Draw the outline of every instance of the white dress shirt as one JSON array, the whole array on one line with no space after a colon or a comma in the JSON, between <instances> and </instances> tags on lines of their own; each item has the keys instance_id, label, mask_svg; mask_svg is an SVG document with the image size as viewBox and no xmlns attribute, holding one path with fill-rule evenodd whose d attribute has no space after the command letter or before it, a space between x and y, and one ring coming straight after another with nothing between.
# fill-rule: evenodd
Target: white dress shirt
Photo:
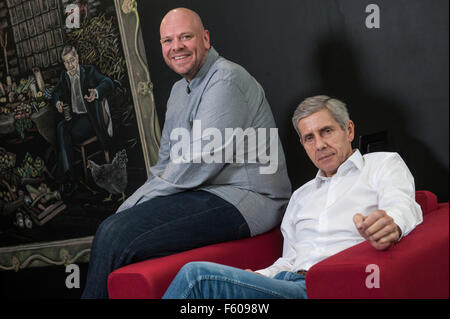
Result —
<instances>
[{"instance_id":1,"label":"white dress shirt","mask_svg":"<svg viewBox=\"0 0 450 319\"><path fill-rule=\"evenodd\" d=\"M75 73L73 75L68 72L67 73L69 76L71 84L71 93L72 111L77 114L83 114L87 113L87 110L84 101L81 89L80 78L80 70L79 66L78 66Z\"/></svg>"},{"instance_id":2,"label":"white dress shirt","mask_svg":"<svg viewBox=\"0 0 450 319\"><path fill-rule=\"evenodd\" d=\"M400 228L404 237L411 232L416 226L422 222L422 210L415 200L415 192L414 179L405 163L397 153L388 153L384 152L370 153L363 156L357 149L338 169L335 175L330 178L323 176L320 169L315 178L296 190L291 198L281 225L281 230L284 237L283 254L273 265L256 272L271 277L282 271L290 271L307 270L315 264L345 249L355 245L365 240L359 233L353 221L353 217L357 212L365 216L378 209L384 210Z\"/></svg>"}]
</instances>

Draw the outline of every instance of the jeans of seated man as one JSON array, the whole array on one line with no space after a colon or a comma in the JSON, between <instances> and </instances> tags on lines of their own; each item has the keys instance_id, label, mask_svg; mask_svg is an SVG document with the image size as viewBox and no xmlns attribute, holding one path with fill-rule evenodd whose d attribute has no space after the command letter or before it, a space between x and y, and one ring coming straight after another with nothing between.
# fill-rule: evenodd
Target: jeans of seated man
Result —
<instances>
[{"instance_id":1,"label":"jeans of seated man","mask_svg":"<svg viewBox=\"0 0 450 319\"><path fill-rule=\"evenodd\" d=\"M86 284L82 298L108 298L107 281L109 274L116 269L135 262L169 255L210 244L249 237L250 233L248 225L240 212L231 204L217 196L205 191L186 191L178 194L154 198L108 217L98 228L93 241Z\"/></svg>"},{"instance_id":2,"label":"jeans of seated man","mask_svg":"<svg viewBox=\"0 0 450 319\"><path fill-rule=\"evenodd\" d=\"M91 124L87 114L82 115L73 115L70 121L63 120L58 123L57 128L57 139L59 148L58 157L58 163L57 178L62 187L61 191L65 193L72 191L73 187L76 183L73 165L74 161L74 146L94 136L95 132Z\"/></svg>"},{"instance_id":3,"label":"jeans of seated man","mask_svg":"<svg viewBox=\"0 0 450 319\"><path fill-rule=\"evenodd\" d=\"M294 272L283 271L277 274L274 278L270 278L257 273L218 264L207 262L192 262L184 266L179 272L165 293L163 299L307 299L305 277Z\"/></svg>"}]
</instances>

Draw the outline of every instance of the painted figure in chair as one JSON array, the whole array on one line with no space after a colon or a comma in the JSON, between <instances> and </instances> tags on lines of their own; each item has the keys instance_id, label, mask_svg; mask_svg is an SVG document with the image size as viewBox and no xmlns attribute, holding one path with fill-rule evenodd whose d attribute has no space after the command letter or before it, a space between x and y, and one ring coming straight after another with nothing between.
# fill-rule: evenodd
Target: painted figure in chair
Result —
<instances>
[{"instance_id":1,"label":"painted figure in chair","mask_svg":"<svg viewBox=\"0 0 450 319\"><path fill-rule=\"evenodd\" d=\"M106 98L113 92L114 86L113 81L108 77L102 74L93 65L79 65L79 56L74 46L65 46L62 52L62 58L65 69L61 73L59 80L53 91L53 102L58 112L62 114L63 118L57 126L58 158L57 178L61 185L61 193L68 195L72 194L77 186L74 174L74 147L85 142L90 139L97 137L100 146L104 151L108 151L112 136L112 127L111 118L102 102Z\"/></svg>"}]
</instances>

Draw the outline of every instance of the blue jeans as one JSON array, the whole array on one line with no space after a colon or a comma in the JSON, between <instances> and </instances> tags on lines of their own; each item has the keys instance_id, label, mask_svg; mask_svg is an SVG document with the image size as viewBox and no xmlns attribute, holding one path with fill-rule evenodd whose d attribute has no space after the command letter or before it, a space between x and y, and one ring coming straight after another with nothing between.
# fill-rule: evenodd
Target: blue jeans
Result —
<instances>
[{"instance_id":1,"label":"blue jeans","mask_svg":"<svg viewBox=\"0 0 450 319\"><path fill-rule=\"evenodd\" d=\"M81 115L74 115L71 121L67 122L63 120L58 123L56 131L57 133L57 139L59 147L57 177L63 182L69 182L69 180L64 180L69 177L73 179L74 175L73 164L74 160L73 149L74 145L78 144L95 135L95 132L87 114Z\"/></svg>"},{"instance_id":2,"label":"blue jeans","mask_svg":"<svg viewBox=\"0 0 450 319\"><path fill-rule=\"evenodd\" d=\"M92 246L86 286L83 293L82 298L108 298L107 279L112 271L126 265L140 261L164 256L215 243L249 237L250 233L249 227L240 212L231 204L217 196L205 191L187 191L181 193L152 199L108 217L99 227L94 238Z\"/></svg>"},{"instance_id":3,"label":"blue jeans","mask_svg":"<svg viewBox=\"0 0 450 319\"><path fill-rule=\"evenodd\" d=\"M207 262L193 262L185 265L179 272L167 290L163 298L166 299L307 299L305 280L304 276L293 272L284 271L277 274L273 279L259 274L223 265Z\"/></svg>"}]
</instances>

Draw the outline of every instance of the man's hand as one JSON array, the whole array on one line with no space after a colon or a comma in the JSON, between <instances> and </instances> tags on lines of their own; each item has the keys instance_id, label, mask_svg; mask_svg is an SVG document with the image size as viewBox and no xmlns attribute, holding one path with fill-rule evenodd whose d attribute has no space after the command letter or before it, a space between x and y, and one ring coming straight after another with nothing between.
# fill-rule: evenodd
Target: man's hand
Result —
<instances>
[{"instance_id":1,"label":"man's hand","mask_svg":"<svg viewBox=\"0 0 450 319\"><path fill-rule=\"evenodd\" d=\"M257 274L263 276L262 274L256 272L251 269L245 269L245 271L246 271Z\"/></svg>"},{"instance_id":2,"label":"man's hand","mask_svg":"<svg viewBox=\"0 0 450 319\"><path fill-rule=\"evenodd\" d=\"M378 250L384 250L394 245L400 237L401 233L400 229L394 222L393 218L388 215L384 210L376 210L368 215L367 217L359 213L354 215L353 219L354 223L362 237L363 237L370 242L372 246Z\"/></svg>"},{"instance_id":3,"label":"man's hand","mask_svg":"<svg viewBox=\"0 0 450 319\"><path fill-rule=\"evenodd\" d=\"M63 102L61 101L57 101L56 103L56 107L59 113L62 113L63 111Z\"/></svg>"},{"instance_id":4,"label":"man's hand","mask_svg":"<svg viewBox=\"0 0 450 319\"><path fill-rule=\"evenodd\" d=\"M96 90L94 89L88 89L89 93L89 97L88 95L85 95L84 98L85 98L87 102L91 102L95 100L96 96Z\"/></svg>"}]
</instances>

